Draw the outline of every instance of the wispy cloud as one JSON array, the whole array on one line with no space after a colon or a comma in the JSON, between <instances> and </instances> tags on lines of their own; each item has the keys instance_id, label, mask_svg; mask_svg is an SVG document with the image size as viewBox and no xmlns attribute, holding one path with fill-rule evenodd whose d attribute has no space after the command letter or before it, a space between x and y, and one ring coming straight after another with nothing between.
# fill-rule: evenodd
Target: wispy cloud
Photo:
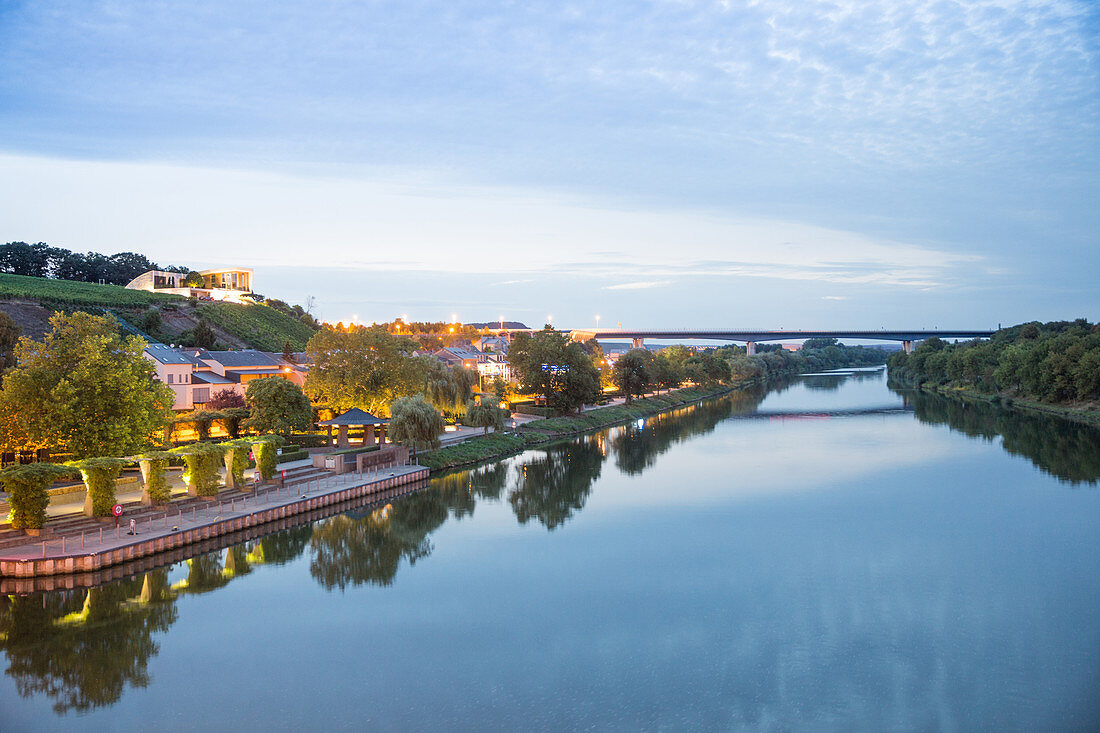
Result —
<instances>
[{"instance_id":1,"label":"wispy cloud","mask_svg":"<svg viewBox=\"0 0 1100 733\"><path fill-rule=\"evenodd\" d=\"M671 280L664 280L662 281L645 281L624 283L606 286L602 289L609 290L634 290L655 288L665 286L671 284Z\"/></svg>"}]
</instances>

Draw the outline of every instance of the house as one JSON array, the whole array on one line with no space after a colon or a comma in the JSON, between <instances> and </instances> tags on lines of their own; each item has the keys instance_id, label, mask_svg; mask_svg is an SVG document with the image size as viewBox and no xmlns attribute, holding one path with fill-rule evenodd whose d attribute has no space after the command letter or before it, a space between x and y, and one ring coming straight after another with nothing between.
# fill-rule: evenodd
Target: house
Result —
<instances>
[{"instance_id":1,"label":"house","mask_svg":"<svg viewBox=\"0 0 1100 733\"><path fill-rule=\"evenodd\" d=\"M479 362L484 361L485 355L472 347L468 349L463 347L444 347L431 355L450 366L460 366L472 370L477 370Z\"/></svg>"},{"instance_id":2,"label":"house","mask_svg":"<svg viewBox=\"0 0 1100 733\"><path fill-rule=\"evenodd\" d=\"M279 356L254 350L228 351L213 351L192 347L175 348L161 344L146 346L145 356L154 362L157 379L172 387L176 397L173 410L192 410L205 404L219 391L228 390L244 396L250 381L267 377L282 377L302 386L309 364L291 364Z\"/></svg>"},{"instance_id":3,"label":"house","mask_svg":"<svg viewBox=\"0 0 1100 733\"><path fill-rule=\"evenodd\" d=\"M508 353L509 342L506 337L499 335L487 335L479 338L474 342L473 346L480 351L486 353L490 352L505 355Z\"/></svg>"},{"instance_id":4,"label":"house","mask_svg":"<svg viewBox=\"0 0 1100 733\"><path fill-rule=\"evenodd\" d=\"M192 296L207 300L221 300L238 303L251 302L253 271L247 268L221 268L199 271L205 283L201 287L184 285L186 274L154 270L142 274L130 281L125 287L131 289L180 295L186 297Z\"/></svg>"}]
</instances>

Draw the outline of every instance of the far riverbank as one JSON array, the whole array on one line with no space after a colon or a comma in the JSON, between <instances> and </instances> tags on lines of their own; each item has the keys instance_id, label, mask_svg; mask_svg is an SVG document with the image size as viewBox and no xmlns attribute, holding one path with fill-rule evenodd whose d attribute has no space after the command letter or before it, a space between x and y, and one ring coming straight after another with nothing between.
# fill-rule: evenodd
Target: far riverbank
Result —
<instances>
[{"instance_id":1,"label":"far riverbank","mask_svg":"<svg viewBox=\"0 0 1100 733\"><path fill-rule=\"evenodd\" d=\"M637 399L630 403L594 409L575 415L532 421L518 427L515 432L502 432L473 437L461 443L421 453L416 456L417 463L430 469L434 473L510 456L530 447L630 422L642 418L669 411L700 400L717 397L759 385L761 380L753 379L718 387L688 387L672 390L664 394Z\"/></svg>"},{"instance_id":2,"label":"far riverbank","mask_svg":"<svg viewBox=\"0 0 1100 733\"><path fill-rule=\"evenodd\" d=\"M970 387L924 384L913 384L892 376L888 384L895 389L915 389L931 394L935 394L964 402L978 402L996 405L1006 409L1041 414L1060 418L1073 422L1100 427L1100 410L1093 407L1071 407L1046 403L995 393L982 392Z\"/></svg>"}]
</instances>

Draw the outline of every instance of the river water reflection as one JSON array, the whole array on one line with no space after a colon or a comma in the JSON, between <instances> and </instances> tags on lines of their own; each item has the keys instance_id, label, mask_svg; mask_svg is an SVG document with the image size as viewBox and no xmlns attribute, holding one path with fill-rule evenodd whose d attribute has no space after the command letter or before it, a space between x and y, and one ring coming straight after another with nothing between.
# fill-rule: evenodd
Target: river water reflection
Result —
<instances>
[{"instance_id":1,"label":"river water reflection","mask_svg":"<svg viewBox=\"0 0 1100 733\"><path fill-rule=\"evenodd\" d=\"M0 598L0 643L7 670L0 683L0 730L298 728L315 725L406 730L471 729L1066 729L1095 727L1100 719L1100 575L1094 566L1100 544L1100 435L1095 429L887 389L882 372L805 376L780 389L738 394L434 480L429 489L384 507L368 507L99 588Z\"/></svg>"}]
</instances>

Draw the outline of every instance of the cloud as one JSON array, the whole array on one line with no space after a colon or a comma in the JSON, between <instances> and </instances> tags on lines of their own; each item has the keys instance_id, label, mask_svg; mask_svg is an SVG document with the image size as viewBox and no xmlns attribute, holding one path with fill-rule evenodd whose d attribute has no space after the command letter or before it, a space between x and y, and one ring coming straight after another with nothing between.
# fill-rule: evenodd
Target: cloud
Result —
<instances>
[{"instance_id":1,"label":"cloud","mask_svg":"<svg viewBox=\"0 0 1100 733\"><path fill-rule=\"evenodd\" d=\"M826 300L841 301L848 300L851 298L848 296L822 296L822 300Z\"/></svg>"},{"instance_id":2,"label":"cloud","mask_svg":"<svg viewBox=\"0 0 1100 733\"><path fill-rule=\"evenodd\" d=\"M668 279L661 281L648 281L625 283L606 286L602 289L609 290L628 290L647 289L665 286L672 283Z\"/></svg>"}]
</instances>

